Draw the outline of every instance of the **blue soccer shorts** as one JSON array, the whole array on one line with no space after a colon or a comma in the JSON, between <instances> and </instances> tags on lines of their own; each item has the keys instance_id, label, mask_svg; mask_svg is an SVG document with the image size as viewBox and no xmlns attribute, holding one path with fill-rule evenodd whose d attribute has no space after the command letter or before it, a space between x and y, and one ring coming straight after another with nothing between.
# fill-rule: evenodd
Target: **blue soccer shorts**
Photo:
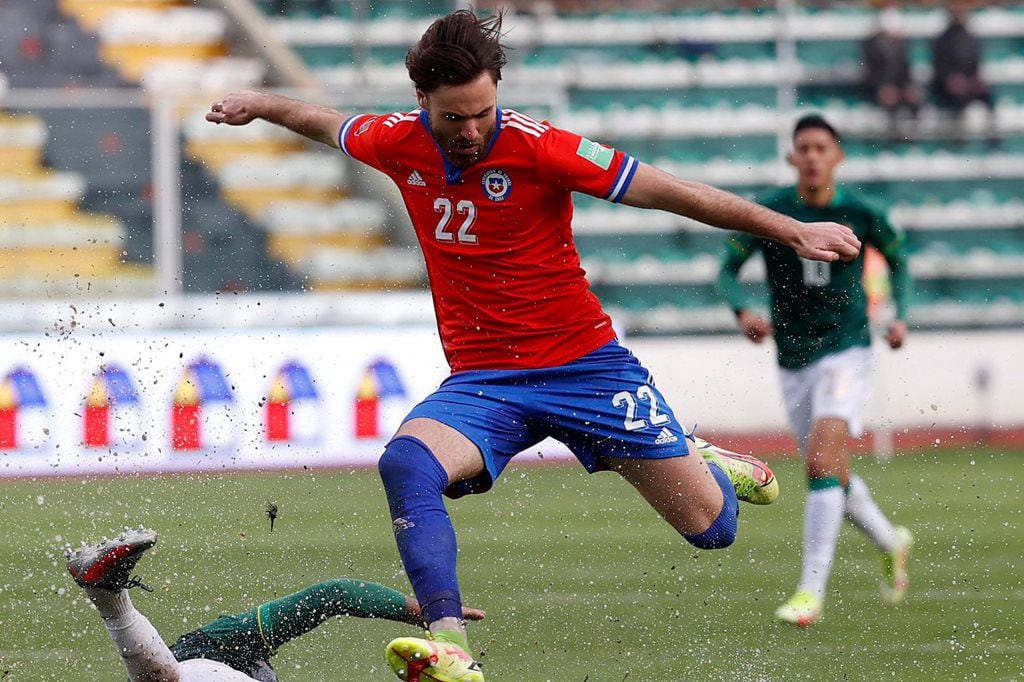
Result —
<instances>
[{"instance_id":1,"label":"blue soccer shorts","mask_svg":"<svg viewBox=\"0 0 1024 682\"><path fill-rule=\"evenodd\" d=\"M438 389L413 409L405 419L427 418L442 422L466 436L482 453L486 471L478 477L451 485L445 493L452 497L487 491L515 455L550 436L566 445L590 474L606 468L603 458L656 459L687 455L686 434L660 392L655 387L650 373L629 350L614 341L568 364L551 368L520 370L472 370L449 376Z\"/></svg>"}]
</instances>

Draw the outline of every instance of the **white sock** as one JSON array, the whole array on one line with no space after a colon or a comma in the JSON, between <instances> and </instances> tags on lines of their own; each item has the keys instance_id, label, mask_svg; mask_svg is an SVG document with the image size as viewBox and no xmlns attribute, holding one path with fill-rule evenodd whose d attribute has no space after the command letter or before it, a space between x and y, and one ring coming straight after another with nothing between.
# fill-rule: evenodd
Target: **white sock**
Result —
<instances>
[{"instance_id":1,"label":"white sock","mask_svg":"<svg viewBox=\"0 0 1024 682\"><path fill-rule=\"evenodd\" d=\"M838 486L809 491L806 499L803 542L803 567L798 589L808 591L823 600L832 565L838 535L843 520L844 500L843 489Z\"/></svg>"},{"instance_id":2,"label":"white sock","mask_svg":"<svg viewBox=\"0 0 1024 682\"><path fill-rule=\"evenodd\" d=\"M98 610L123 661L132 682L177 682L179 678L179 664L152 624L134 607L126 589L117 592L96 588L85 591Z\"/></svg>"},{"instance_id":3,"label":"white sock","mask_svg":"<svg viewBox=\"0 0 1024 682\"><path fill-rule=\"evenodd\" d=\"M846 491L846 497L845 506L846 518L868 536L882 552L890 552L896 550L898 541L893 526L874 501L866 484L859 476L851 475L849 485Z\"/></svg>"}]
</instances>

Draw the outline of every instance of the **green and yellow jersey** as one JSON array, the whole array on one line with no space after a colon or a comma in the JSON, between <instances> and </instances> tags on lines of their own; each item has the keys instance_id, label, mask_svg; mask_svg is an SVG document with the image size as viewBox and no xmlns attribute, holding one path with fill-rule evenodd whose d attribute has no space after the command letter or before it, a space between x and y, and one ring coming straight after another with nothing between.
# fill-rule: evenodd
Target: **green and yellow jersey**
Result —
<instances>
[{"instance_id":1,"label":"green and yellow jersey","mask_svg":"<svg viewBox=\"0 0 1024 682\"><path fill-rule=\"evenodd\" d=\"M796 370L827 355L852 347L870 345L866 295L862 284L864 265L863 253L854 261L828 263L802 259L790 248L776 242L744 234L735 234L728 237L718 279L718 289L736 313L747 307L745 293L738 281L738 274L743 264L758 250L762 252L766 265L770 307L780 367ZM801 201L796 187L790 186L773 192L759 201L765 206L804 222L836 222L850 227L864 245L871 245L880 251L888 262L897 317L906 320L909 279L904 253L904 234L891 225L884 211L872 205L851 191L837 187L830 205L822 207L808 206Z\"/></svg>"}]
</instances>

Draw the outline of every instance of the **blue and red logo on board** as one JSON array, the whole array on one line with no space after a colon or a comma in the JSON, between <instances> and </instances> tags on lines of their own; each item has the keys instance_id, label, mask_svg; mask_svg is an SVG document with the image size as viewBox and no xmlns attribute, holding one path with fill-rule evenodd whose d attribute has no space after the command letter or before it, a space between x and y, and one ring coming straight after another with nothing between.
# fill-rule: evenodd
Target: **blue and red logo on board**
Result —
<instances>
[{"instance_id":1,"label":"blue and red logo on board","mask_svg":"<svg viewBox=\"0 0 1024 682\"><path fill-rule=\"evenodd\" d=\"M358 439L371 439L384 437L389 435L398 428L408 409L408 393L395 365L385 359L381 358L373 361L364 371L356 393L354 421L354 436Z\"/></svg>"},{"instance_id":2,"label":"blue and red logo on board","mask_svg":"<svg viewBox=\"0 0 1024 682\"><path fill-rule=\"evenodd\" d=\"M171 424L172 428L171 441L172 450L182 451L232 447L235 443L235 398L221 366L215 360L201 356L186 367L175 391L172 408Z\"/></svg>"},{"instance_id":3,"label":"blue and red logo on board","mask_svg":"<svg viewBox=\"0 0 1024 682\"><path fill-rule=\"evenodd\" d=\"M508 198L511 191L511 180L508 174L504 171L497 169L493 169L484 173L482 180L482 186L485 194L490 201L501 202Z\"/></svg>"},{"instance_id":4,"label":"blue and red logo on board","mask_svg":"<svg viewBox=\"0 0 1024 682\"><path fill-rule=\"evenodd\" d=\"M282 366L272 380L266 397L265 414L265 437L268 442L280 442L302 444L314 444L321 438L322 402L311 373L305 366L295 361L291 361Z\"/></svg>"},{"instance_id":5,"label":"blue and red logo on board","mask_svg":"<svg viewBox=\"0 0 1024 682\"><path fill-rule=\"evenodd\" d=\"M141 445L143 432L140 395L135 382L126 369L116 364L105 364L94 375L85 402L83 413L83 445L92 448L105 448L116 447L131 448Z\"/></svg>"},{"instance_id":6,"label":"blue and red logo on board","mask_svg":"<svg viewBox=\"0 0 1024 682\"><path fill-rule=\"evenodd\" d=\"M28 367L20 366L10 370L0 384L0 450L9 451L24 451L41 448L48 443L50 414L47 401L37 378Z\"/></svg>"}]
</instances>

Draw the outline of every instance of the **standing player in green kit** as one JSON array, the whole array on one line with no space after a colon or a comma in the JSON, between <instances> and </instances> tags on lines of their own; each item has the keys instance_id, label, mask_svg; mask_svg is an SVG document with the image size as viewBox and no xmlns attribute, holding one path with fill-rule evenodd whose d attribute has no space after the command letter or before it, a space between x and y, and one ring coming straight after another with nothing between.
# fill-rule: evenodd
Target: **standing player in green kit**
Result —
<instances>
[{"instance_id":1,"label":"standing player in green kit","mask_svg":"<svg viewBox=\"0 0 1024 682\"><path fill-rule=\"evenodd\" d=\"M906 563L913 536L906 528L893 526L874 501L863 479L850 473L848 436L860 434L862 404L867 391L871 364L867 299L862 283L864 254L849 262L818 262L804 259L777 244L748 235L732 233L729 237L718 280L719 289L737 316L742 332L757 344L774 334L778 351L782 388L788 419L805 458L808 483L803 542L803 569L796 593L774 613L782 621L806 627L820 618L840 527L844 515L873 541L882 553L884 574L880 592L887 603L901 603L908 585ZM802 221L832 221L849 226L863 243L875 246L888 262L897 317L889 326L886 340L892 349L902 348L907 331L906 315L909 284L901 231L894 229L883 212L834 182L835 172L844 156L836 130L820 116L808 115L796 122L789 162L798 170L798 184L777 190L760 201L766 206ZM742 265L759 249L766 262L771 321L748 309L737 277Z\"/></svg>"}]
</instances>

